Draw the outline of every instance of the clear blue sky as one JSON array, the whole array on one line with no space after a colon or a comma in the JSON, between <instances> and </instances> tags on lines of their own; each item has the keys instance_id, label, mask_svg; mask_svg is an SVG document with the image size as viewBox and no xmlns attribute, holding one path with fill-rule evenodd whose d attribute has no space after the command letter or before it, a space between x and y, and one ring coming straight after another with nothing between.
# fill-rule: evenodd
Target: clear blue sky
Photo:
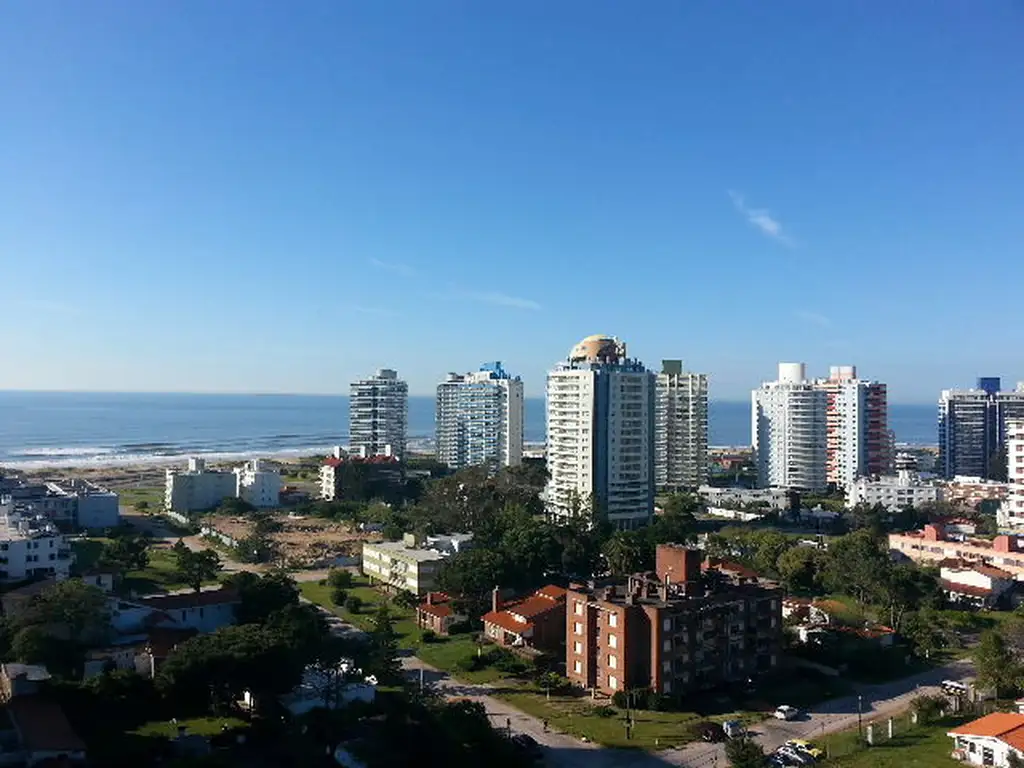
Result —
<instances>
[{"instance_id":1,"label":"clear blue sky","mask_svg":"<svg viewBox=\"0 0 1024 768\"><path fill-rule=\"evenodd\" d=\"M713 397L738 399L774 372L777 360L806 360L816 375L844 362L889 383L893 402L931 402L942 387L970 384L979 373L1024 380L1024 315L1018 295L1024 274L1024 4L931 0L891 3L664 1L371 2L218 0L72 3L22 0L4 3L0 40L0 252L2 388L221 391L345 392L350 378L385 366L397 368L415 393L429 393L441 374L497 358L525 378L529 395L542 393L544 371L587 333L618 334L649 366L674 356L711 375Z\"/></svg>"}]
</instances>

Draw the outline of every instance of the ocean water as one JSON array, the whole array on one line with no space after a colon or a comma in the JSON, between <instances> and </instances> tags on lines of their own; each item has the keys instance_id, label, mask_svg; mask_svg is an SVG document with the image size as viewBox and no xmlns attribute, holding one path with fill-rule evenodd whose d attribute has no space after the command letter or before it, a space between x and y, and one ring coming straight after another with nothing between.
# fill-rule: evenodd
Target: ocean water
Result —
<instances>
[{"instance_id":1,"label":"ocean water","mask_svg":"<svg viewBox=\"0 0 1024 768\"><path fill-rule=\"evenodd\" d=\"M347 396L28 392L0 391L0 465L19 467L93 465L163 461L195 454L227 458L266 455L305 455L324 452L347 441ZM747 445L750 441L749 403L716 401L710 404L709 439L712 445ZM934 444L936 409L930 405L891 405L890 422L899 442L911 444ZM434 426L434 398L413 396L409 401L409 434L413 445L429 446ZM525 407L525 437L528 442L543 442L545 431L544 400L528 397Z\"/></svg>"}]
</instances>

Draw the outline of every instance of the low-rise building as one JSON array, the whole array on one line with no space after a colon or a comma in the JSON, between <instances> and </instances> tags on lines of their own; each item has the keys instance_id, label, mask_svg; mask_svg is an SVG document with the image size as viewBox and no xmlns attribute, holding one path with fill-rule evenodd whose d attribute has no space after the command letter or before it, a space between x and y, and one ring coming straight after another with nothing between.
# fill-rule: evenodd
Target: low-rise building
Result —
<instances>
[{"instance_id":1,"label":"low-rise building","mask_svg":"<svg viewBox=\"0 0 1024 768\"><path fill-rule=\"evenodd\" d=\"M66 538L53 523L41 515L30 516L7 512L7 508L0 508L0 581L17 581L41 577L49 577L61 580L68 577L73 559L71 548Z\"/></svg>"},{"instance_id":2,"label":"low-rise building","mask_svg":"<svg viewBox=\"0 0 1024 768\"><path fill-rule=\"evenodd\" d=\"M467 620L467 615L457 613L448 595L443 592L427 592L423 602L417 608L417 624L421 629L430 630L440 636L447 636L452 625Z\"/></svg>"},{"instance_id":3,"label":"low-rise building","mask_svg":"<svg viewBox=\"0 0 1024 768\"><path fill-rule=\"evenodd\" d=\"M698 488L698 495L711 507L726 509L738 509L751 508L756 505L767 511L776 511L789 509L791 505L791 494L788 490L781 488L770 488L754 489L726 487L726 488L705 485Z\"/></svg>"},{"instance_id":4,"label":"low-rise building","mask_svg":"<svg viewBox=\"0 0 1024 768\"><path fill-rule=\"evenodd\" d=\"M282 486L280 473L261 459L254 459L235 469L237 497L257 508L273 508L279 506Z\"/></svg>"},{"instance_id":5,"label":"low-rise building","mask_svg":"<svg viewBox=\"0 0 1024 768\"><path fill-rule=\"evenodd\" d=\"M435 590L437 582L437 575L444 560L450 556L466 548L471 544L472 534L454 534L443 536L421 537L407 532L401 541L370 542L364 541L362 547L362 572L373 583L381 584L390 589L410 592L418 595Z\"/></svg>"},{"instance_id":6,"label":"low-rise building","mask_svg":"<svg viewBox=\"0 0 1024 768\"><path fill-rule=\"evenodd\" d=\"M335 449L334 455L325 459L319 471L320 485L320 498L327 501L342 500L346 495L346 483L362 485L385 485L402 486L405 481L405 474L403 465L395 456L383 455L363 457L346 454L340 447Z\"/></svg>"},{"instance_id":7,"label":"low-rise building","mask_svg":"<svg viewBox=\"0 0 1024 768\"><path fill-rule=\"evenodd\" d=\"M233 472L207 469L203 458L190 457L186 470L171 468L166 469L165 492L165 509L176 512L206 511L219 506L226 498L235 497L237 493L237 477Z\"/></svg>"},{"instance_id":8,"label":"low-rise building","mask_svg":"<svg viewBox=\"0 0 1024 768\"><path fill-rule=\"evenodd\" d=\"M928 502L935 502L943 500L943 488L933 483L922 481L916 469L916 459L908 454L902 453L896 456L896 475L887 475L857 478L848 486L846 502L847 509L862 504L873 505L881 504L891 511L896 511L909 506L915 506Z\"/></svg>"},{"instance_id":9,"label":"low-rise building","mask_svg":"<svg viewBox=\"0 0 1024 768\"><path fill-rule=\"evenodd\" d=\"M633 574L626 582L571 584L566 596L566 673L571 682L610 695L622 690L647 687L662 695L675 696L757 676L774 668L779 660L782 634L781 589L758 582L734 580L723 574L715 579L701 575L702 551L674 545L658 545L655 572Z\"/></svg>"},{"instance_id":10,"label":"low-rise building","mask_svg":"<svg viewBox=\"0 0 1024 768\"><path fill-rule=\"evenodd\" d=\"M956 559L940 561L940 585L950 602L977 608L990 608L995 606L1000 600L1014 585L1014 576L1010 572L992 565L975 562L971 563Z\"/></svg>"},{"instance_id":11,"label":"low-rise building","mask_svg":"<svg viewBox=\"0 0 1024 768\"><path fill-rule=\"evenodd\" d=\"M31 483L21 481L6 484L0 503L13 511L26 516L43 516L66 530L93 530L116 527L120 521L118 494L83 479L71 479L59 482Z\"/></svg>"},{"instance_id":12,"label":"low-rise building","mask_svg":"<svg viewBox=\"0 0 1024 768\"><path fill-rule=\"evenodd\" d=\"M968 536L949 536L941 523L933 523L924 526L921 530L902 533L890 533L888 537L889 551L919 563L936 564L941 561L954 559L973 563L993 565L1010 573L1015 580L1024 580L1024 543L1018 536L1000 535L990 539Z\"/></svg>"},{"instance_id":13,"label":"low-rise building","mask_svg":"<svg viewBox=\"0 0 1024 768\"><path fill-rule=\"evenodd\" d=\"M160 628L196 631L206 633L234 623L236 609L240 601L237 591L227 587L202 591L142 597L134 600L111 599L111 624L114 630L125 635Z\"/></svg>"},{"instance_id":14,"label":"low-rise building","mask_svg":"<svg viewBox=\"0 0 1024 768\"><path fill-rule=\"evenodd\" d=\"M995 768L1009 768L1011 753L1019 760L1024 759L1024 715L1015 713L995 712L951 730L946 734L954 740L952 756L956 759L971 765L993 766Z\"/></svg>"},{"instance_id":15,"label":"low-rise building","mask_svg":"<svg viewBox=\"0 0 1024 768\"><path fill-rule=\"evenodd\" d=\"M63 766L83 763L86 758L86 745L74 731L60 706L44 694L40 686L51 678L45 666L7 663L0 666L0 701L4 706L8 716L0 727L0 742L3 746L3 764L28 766L57 765Z\"/></svg>"},{"instance_id":16,"label":"low-rise building","mask_svg":"<svg viewBox=\"0 0 1024 768\"><path fill-rule=\"evenodd\" d=\"M559 652L565 641L565 609L566 589L553 585L547 585L526 598L505 602L501 601L499 587L492 591L492 610L482 617L485 637L502 646L527 647L542 651Z\"/></svg>"},{"instance_id":17,"label":"low-rise building","mask_svg":"<svg viewBox=\"0 0 1024 768\"><path fill-rule=\"evenodd\" d=\"M940 483L943 490L943 499L952 504L975 508L983 502L988 501L1001 504L1007 500L1009 493L1009 487L1008 483L978 477L962 476L957 476L952 479Z\"/></svg>"}]
</instances>

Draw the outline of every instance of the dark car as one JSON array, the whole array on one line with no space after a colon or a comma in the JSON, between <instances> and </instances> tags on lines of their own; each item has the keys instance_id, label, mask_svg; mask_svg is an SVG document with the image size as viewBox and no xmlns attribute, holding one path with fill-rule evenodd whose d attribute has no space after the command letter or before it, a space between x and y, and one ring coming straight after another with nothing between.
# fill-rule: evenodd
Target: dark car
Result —
<instances>
[{"instance_id":1,"label":"dark car","mask_svg":"<svg viewBox=\"0 0 1024 768\"><path fill-rule=\"evenodd\" d=\"M511 738L511 742L519 749L522 754L532 759L537 760L543 757L543 752L539 743L532 737L526 734L516 734Z\"/></svg>"}]
</instances>

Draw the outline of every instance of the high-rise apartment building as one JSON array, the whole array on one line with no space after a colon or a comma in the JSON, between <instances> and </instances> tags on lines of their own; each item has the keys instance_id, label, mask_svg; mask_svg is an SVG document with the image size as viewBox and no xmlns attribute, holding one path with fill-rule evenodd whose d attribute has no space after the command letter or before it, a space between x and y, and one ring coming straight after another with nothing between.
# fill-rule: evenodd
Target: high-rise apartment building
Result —
<instances>
[{"instance_id":1,"label":"high-rise apartment building","mask_svg":"<svg viewBox=\"0 0 1024 768\"><path fill-rule=\"evenodd\" d=\"M1009 485L1008 497L1001 507L998 517L1000 525L1017 528L1024 527L1024 419L1011 419L1007 425L1006 443L1007 449L1007 474Z\"/></svg>"},{"instance_id":2,"label":"high-rise apartment building","mask_svg":"<svg viewBox=\"0 0 1024 768\"><path fill-rule=\"evenodd\" d=\"M349 442L352 449L367 456L388 455L403 459L405 455L407 436L408 404L408 388L406 382L399 379L396 371L389 369L381 369L372 377L353 382L350 387L349 413L350 417Z\"/></svg>"},{"instance_id":3,"label":"high-rise apartment building","mask_svg":"<svg viewBox=\"0 0 1024 768\"><path fill-rule=\"evenodd\" d=\"M487 465L494 468L519 465L522 461L523 443L523 383L518 376L513 377L504 370L500 362L483 365L478 372L463 374L450 373L437 388L436 411L436 439L438 460L455 469L478 465Z\"/></svg>"},{"instance_id":4,"label":"high-rise apartment building","mask_svg":"<svg viewBox=\"0 0 1024 768\"><path fill-rule=\"evenodd\" d=\"M740 577L730 578L720 571L717 578L705 578L702 569L702 551L673 545L657 546L655 573L635 573L624 583L571 584L566 594L566 676L574 684L610 695L620 691L648 688L661 695L676 697L733 682L745 682L774 668L780 660L783 626L780 589Z\"/></svg>"},{"instance_id":5,"label":"high-rise apartment building","mask_svg":"<svg viewBox=\"0 0 1024 768\"><path fill-rule=\"evenodd\" d=\"M656 487L664 489L696 488L708 481L708 387L706 374L684 372L681 360L664 360L656 381L655 420L655 475Z\"/></svg>"},{"instance_id":6,"label":"high-rise apartment building","mask_svg":"<svg viewBox=\"0 0 1024 768\"><path fill-rule=\"evenodd\" d=\"M764 383L752 392L752 443L756 459L759 485L763 487L779 487L805 491L821 490L827 486L826 463L826 423L827 399L825 391L806 379L806 369L804 363L779 363L777 380Z\"/></svg>"},{"instance_id":7,"label":"high-rise apartment building","mask_svg":"<svg viewBox=\"0 0 1024 768\"><path fill-rule=\"evenodd\" d=\"M948 479L956 476L991 477L994 473L990 464L997 453L1005 447L1009 422L1024 418L1024 382L1018 384L1016 391L1001 392L999 377L981 377L975 389L959 390L943 390L939 402L938 428L939 458L937 472Z\"/></svg>"},{"instance_id":8,"label":"high-rise apartment building","mask_svg":"<svg viewBox=\"0 0 1024 768\"><path fill-rule=\"evenodd\" d=\"M858 477L886 474L890 466L886 384L858 379L855 366L833 366L827 379L819 379L815 385L826 393L826 481L841 489L848 489Z\"/></svg>"},{"instance_id":9,"label":"high-rise apartment building","mask_svg":"<svg viewBox=\"0 0 1024 768\"><path fill-rule=\"evenodd\" d=\"M547 466L550 478L544 495L548 513L557 517L571 513L578 502L592 502L598 514L620 529L632 529L648 524L654 511L654 376L640 361L627 358L625 343L613 337L597 335L585 338L572 349L568 358L547 375Z\"/></svg>"}]
</instances>

